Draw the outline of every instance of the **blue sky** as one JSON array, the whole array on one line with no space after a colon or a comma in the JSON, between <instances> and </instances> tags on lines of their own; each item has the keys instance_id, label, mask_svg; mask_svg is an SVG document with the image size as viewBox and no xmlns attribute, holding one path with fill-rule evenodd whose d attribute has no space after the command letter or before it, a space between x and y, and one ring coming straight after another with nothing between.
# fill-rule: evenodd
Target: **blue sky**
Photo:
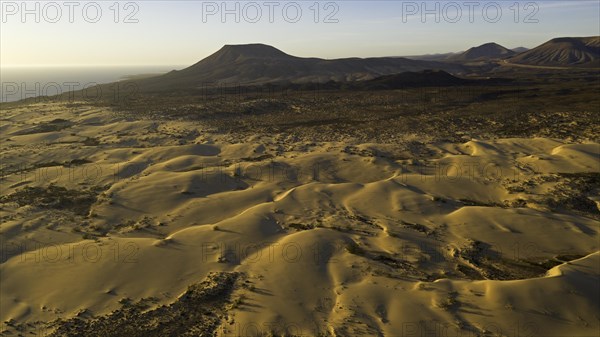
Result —
<instances>
[{"instance_id":1,"label":"blue sky","mask_svg":"<svg viewBox=\"0 0 600 337\"><path fill-rule=\"evenodd\" d=\"M61 2L29 1L24 9L19 1L2 1L0 40L0 60L3 65L186 65L194 63L219 49L222 45L259 42L269 44L293 55L321 57L325 58L411 55L465 50L470 47L493 41L510 48L521 46L534 47L554 37L600 35L600 1L517 1L485 1L476 1L476 7L469 7L468 1L426 1L426 9L436 14L426 15L423 23L421 1L320 1L315 7L315 1L227 1L224 9L221 1L120 1L116 7L114 1L76 2L78 6L70 7ZM231 11L223 19L221 15L227 8ZM96 16L98 7L102 13ZM29 9L29 14L21 15Z\"/></svg>"}]
</instances>

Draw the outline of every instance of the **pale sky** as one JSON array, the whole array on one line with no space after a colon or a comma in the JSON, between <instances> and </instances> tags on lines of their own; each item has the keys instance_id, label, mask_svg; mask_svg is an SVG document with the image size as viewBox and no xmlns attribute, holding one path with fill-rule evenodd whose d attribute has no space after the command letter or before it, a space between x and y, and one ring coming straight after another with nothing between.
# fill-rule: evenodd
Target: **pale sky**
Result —
<instances>
[{"instance_id":1,"label":"pale sky","mask_svg":"<svg viewBox=\"0 0 600 337\"><path fill-rule=\"evenodd\" d=\"M520 1L518 13L513 1L427 1L425 10L433 11L422 21L420 1L320 1L316 7L314 1L227 1L223 9L221 1L120 1L116 7L114 1L27 1L24 8L20 1L1 1L0 58L2 66L99 65L181 65L192 64L216 51L224 44L261 43L270 44L292 55L328 58L413 55L466 50L470 47L493 41L510 48L521 46L534 47L554 37L600 35L600 1ZM224 19L220 14L229 9ZM503 12L498 16L498 6Z\"/></svg>"}]
</instances>

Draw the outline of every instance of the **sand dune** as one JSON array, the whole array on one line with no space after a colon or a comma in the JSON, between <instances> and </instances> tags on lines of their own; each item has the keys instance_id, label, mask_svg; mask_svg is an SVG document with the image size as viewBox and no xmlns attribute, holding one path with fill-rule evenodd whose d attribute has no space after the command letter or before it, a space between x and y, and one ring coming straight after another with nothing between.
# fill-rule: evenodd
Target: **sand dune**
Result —
<instances>
[{"instance_id":1,"label":"sand dune","mask_svg":"<svg viewBox=\"0 0 600 337\"><path fill-rule=\"evenodd\" d=\"M597 191L599 144L543 138L511 138L426 144L427 153L416 155L393 144L283 142L277 135L245 138L212 133L199 122L128 120L107 110L81 105L74 108L58 104L35 104L6 110L2 147L2 265L0 318L3 332L68 330L68 324L84 324L79 328L101 336L117 318L108 314L146 297L146 308L130 319L131 327L169 314L191 297L190 286L215 277L211 272L238 272L239 277L227 298L210 304L219 326L212 331L222 336L266 335L271 332L304 335L366 336L477 335L593 336L600 329L597 282L600 269L598 208L589 208ZM85 326L105 315L106 324Z\"/></svg>"}]
</instances>

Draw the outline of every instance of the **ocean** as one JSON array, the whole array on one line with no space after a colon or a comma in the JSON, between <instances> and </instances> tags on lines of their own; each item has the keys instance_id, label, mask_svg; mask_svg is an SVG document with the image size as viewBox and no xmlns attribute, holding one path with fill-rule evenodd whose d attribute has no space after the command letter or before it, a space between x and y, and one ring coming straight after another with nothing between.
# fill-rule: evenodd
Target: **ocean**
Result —
<instances>
[{"instance_id":1,"label":"ocean","mask_svg":"<svg viewBox=\"0 0 600 337\"><path fill-rule=\"evenodd\" d=\"M1 102L10 102L32 97L45 96L50 96L58 94L87 88L98 84L114 82L134 76L166 73L171 70L185 68L179 64L172 66L97 66L93 67L83 66L43 67L38 66L30 67L18 66L10 67L0 66Z\"/></svg>"}]
</instances>

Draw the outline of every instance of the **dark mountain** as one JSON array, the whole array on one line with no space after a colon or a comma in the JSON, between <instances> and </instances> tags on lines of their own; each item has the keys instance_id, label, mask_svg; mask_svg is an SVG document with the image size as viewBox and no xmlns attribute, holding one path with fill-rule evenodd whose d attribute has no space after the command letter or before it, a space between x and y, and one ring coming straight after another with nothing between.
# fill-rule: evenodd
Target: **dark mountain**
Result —
<instances>
[{"instance_id":1,"label":"dark mountain","mask_svg":"<svg viewBox=\"0 0 600 337\"><path fill-rule=\"evenodd\" d=\"M481 61L495 59L500 59L507 58L511 56L515 55L515 52L500 45L495 43L487 43L480 46L471 48L465 52L461 54L451 56L446 60L453 61Z\"/></svg>"},{"instance_id":2,"label":"dark mountain","mask_svg":"<svg viewBox=\"0 0 600 337\"><path fill-rule=\"evenodd\" d=\"M426 71L414 72L406 72L398 74L388 75L383 76L370 80L356 83L358 87L366 89L399 89L413 87L422 87L464 85L477 82L477 81L459 78L444 71L424 70Z\"/></svg>"},{"instance_id":3,"label":"dark mountain","mask_svg":"<svg viewBox=\"0 0 600 337\"><path fill-rule=\"evenodd\" d=\"M317 58L302 58L289 55L271 46L260 44L250 44L248 45L226 45L215 53L195 64L183 70L170 72L161 76L136 81L142 91L155 91L183 88L188 89L219 85L255 85L284 82L291 83L304 83L315 82L324 83L330 81L342 82L346 81L369 80L380 76L410 71L435 70L443 70L454 73L464 72L465 68L461 65L430 61L411 60L404 58L385 57L377 58L350 58L329 60Z\"/></svg>"},{"instance_id":4,"label":"dark mountain","mask_svg":"<svg viewBox=\"0 0 600 337\"><path fill-rule=\"evenodd\" d=\"M575 38L571 37L557 38L551 40L537 47L508 59L510 63L522 64L540 66L568 66L591 67L600 67L600 36L586 37Z\"/></svg>"}]
</instances>

